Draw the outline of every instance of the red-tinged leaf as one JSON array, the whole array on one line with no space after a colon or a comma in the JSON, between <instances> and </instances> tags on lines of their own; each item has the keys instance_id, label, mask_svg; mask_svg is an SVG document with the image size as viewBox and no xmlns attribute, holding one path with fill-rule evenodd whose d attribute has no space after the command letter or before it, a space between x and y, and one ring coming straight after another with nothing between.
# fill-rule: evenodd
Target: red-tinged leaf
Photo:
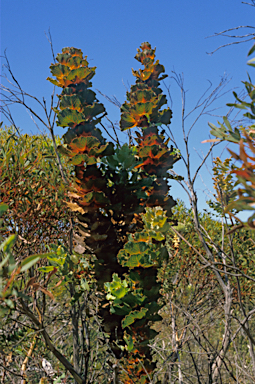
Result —
<instances>
[{"instance_id":1,"label":"red-tinged leaf","mask_svg":"<svg viewBox=\"0 0 255 384\"><path fill-rule=\"evenodd\" d=\"M50 67L51 72L53 76L54 76L59 80L66 76L70 73L70 69L65 65L59 64L52 64Z\"/></svg>"},{"instance_id":2,"label":"red-tinged leaf","mask_svg":"<svg viewBox=\"0 0 255 384\"><path fill-rule=\"evenodd\" d=\"M237 160L239 160L239 156L234 152L228 148L229 153L230 151L231 156Z\"/></svg>"},{"instance_id":3,"label":"red-tinged leaf","mask_svg":"<svg viewBox=\"0 0 255 384\"><path fill-rule=\"evenodd\" d=\"M72 127L77 125L81 123L86 121L86 117L81 113L75 110L74 110L67 108L58 113L58 118L57 125L60 126L65 127L69 126Z\"/></svg>"},{"instance_id":4,"label":"red-tinged leaf","mask_svg":"<svg viewBox=\"0 0 255 384\"><path fill-rule=\"evenodd\" d=\"M93 147L98 146L100 145L100 141L96 138L92 136L89 136L85 137L78 137L73 140L69 145L71 149L75 152L81 152L88 151Z\"/></svg>"},{"instance_id":5,"label":"red-tinged leaf","mask_svg":"<svg viewBox=\"0 0 255 384\"><path fill-rule=\"evenodd\" d=\"M243 170L236 170L232 172L234 173L238 176L243 178L244 179L249 180L250 176L251 176L247 171Z\"/></svg>"},{"instance_id":6,"label":"red-tinged leaf","mask_svg":"<svg viewBox=\"0 0 255 384\"><path fill-rule=\"evenodd\" d=\"M67 108L74 110L77 110L78 112L82 112L82 104L80 98L76 95L65 95L61 98L60 105L60 109L63 110Z\"/></svg>"},{"instance_id":7,"label":"red-tinged leaf","mask_svg":"<svg viewBox=\"0 0 255 384\"><path fill-rule=\"evenodd\" d=\"M3 293L7 292L6 291L12 283L17 275L19 274L21 270L21 266L20 266L15 270L13 271L10 279L8 280L6 285L4 289L3 288Z\"/></svg>"},{"instance_id":8,"label":"red-tinged leaf","mask_svg":"<svg viewBox=\"0 0 255 384\"><path fill-rule=\"evenodd\" d=\"M85 79L89 80L95 75L95 71L96 67L91 68L85 67L81 67L76 69L71 70L69 74L67 76L67 80L78 83L83 80Z\"/></svg>"},{"instance_id":9,"label":"red-tinged leaf","mask_svg":"<svg viewBox=\"0 0 255 384\"><path fill-rule=\"evenodd\" d=\"M38 289L48 296L54 301L55 299L53 294L49 291L43 287L41 286L40 285Z\"/></svg>"},{"instance_id":10,"label":"red-tinged leaf","mask_svg":"<svg viewBox=\"0 0 255 384\"><path fill-rule=\"evenodd\" d=\"M34 291L37 291L39 289L40 285L39 283L32 283L31 286L32 286Z\"/></svg>"},{"instance_id":11,"label":"red-tinged leaf","mask_svg":"<svg viewBox=\"0 0 255 384\"><path fill-rule=\"evenodd\" d=\"M246 135L247 142L251 151L254 153L255 153L255 143L254 139L253 139L248 135ZM255 131L250 130L250 133L255 133ZM251 159L255 161L254 157L253 159L252 157Z\"/></svg>"},{"instance_id":12,"label":"red-tinged leaf","mask_svg":"<svg viewBox=\"0 0 255 384\"><path fill-rule=\"evenodd\" d=\"M240 150L240 154L239 156L242 161L246 162L247 158L245 151L245 149L243 139L241 139L239 146Z\"/></svg>"},{"instance_id":13,"label":"red-tinged leaf","mask_svg":"<svg viewBox=\"0 0 255 384\"><path fill-rule=\"evenodd\" d=\"M134 127L137 125L136 120L132 117L126 114L122 114L121 123L120 121L120 126L122 131L133 128Z\"/></svg>"},{"instance_id":14,"label":"red-tinged leaf","mask_svg":"<svg viewBox=\"0 0 255 384\"><path fill-rule=\"evenodd\" d=\"M54 268L48 275L45 283L46 285L51 277L52 276L56 273L58 269L55 267Z\"/></svg>"},{"instance_id":15,"label":"red-tinged leaf","mask_svg":"<svg viewBox=\"0 0 255 384\"><path fill-rule=\"evenodd\" d=\"M83 56L81 49L76 48L72 47L66 47L62 49L62 53L65 54L67 54L71 56L72 57L78 56L78 57L82 58ZM58 59L58 54L57 57Z\"/></svg>"}]
</instances>

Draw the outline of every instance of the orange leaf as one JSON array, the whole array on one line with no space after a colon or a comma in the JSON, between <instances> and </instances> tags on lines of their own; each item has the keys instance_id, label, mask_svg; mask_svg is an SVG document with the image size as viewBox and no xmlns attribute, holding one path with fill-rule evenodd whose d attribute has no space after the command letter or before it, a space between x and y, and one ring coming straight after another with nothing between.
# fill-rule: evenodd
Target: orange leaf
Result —
<instances>
[{"instance_id":1,"label":"orange leaf","mask_svg":"<svg viewBox=\"0 0 255 384\"><path fill-rule=\"evenodd\" d=\"M51 292L44 288L40 286L39 288L43 293L47 295L54 301L54 299L55 301L54 296Z\"/></svg>"},{"instance_id":2,"label":"orange leaf","mask_svg":"<svg viewBox=\"0 0 255 384\"><path fill-rule=\"evenodd\" d=\"M56 287L60 286L64 279L64 278L63 276L57 284L56 284L54 288L58 288Z\"/></svg>"},{"instance_id":3,"label":"orange leaf","mask_svg":"<svg viewBox=\"0 0 255 384\"><path fill-rule=\"evenodd\" d=\"M220 142L222 140L218 139L207 139L209 140L205 140L200 143L216 142Z\"/></svg>"},{"instance_id":4,"label":"orange leaf","mask_svg":"<svg viewBox=\"0 0 255 384\"><path fill-rule=\"evenodd\" d=\"M6 292L6 291L10 285L13 281L16 275L19 274L20 270L21 270L21 266L19 266L16 271L15 269L12 273L11 277L7 283L4 289L3 288L3 293Z\"/></svg>"}]
</instances>

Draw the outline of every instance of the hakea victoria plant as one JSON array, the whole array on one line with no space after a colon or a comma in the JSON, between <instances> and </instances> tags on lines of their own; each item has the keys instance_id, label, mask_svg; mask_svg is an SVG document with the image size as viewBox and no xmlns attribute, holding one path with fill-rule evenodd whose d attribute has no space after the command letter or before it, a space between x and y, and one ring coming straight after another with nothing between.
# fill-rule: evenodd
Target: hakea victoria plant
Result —
<instances>
[{"instance_id":1,"label":"hakea victoria plant","mask_svg":"<svg viewBox=\"0 0 255 384\"><path fill-rule=\"evenodd\" d=\"M167 256L165 242L170 226L171 208L176 204L169 194L168 180L170 177L168 171L179 158L179 152L169 147L161 126L170 123L172 113L170 109L161 109L166 103L166 97L159 87L160 81L166 77L164 67L155 60L155 50L147 43L143 43L135 58L143 65L145 69L133 72L137 82L127 94L127 101L122 105L120 126L122 130L136 128L136 145L115 146L104 139L98 126L105 114L105 109L91 89L91 80L95 73L95 67L90 67L81 50L74 48L65 48L57 56L57 63L50 66L51 72L55 79L47 78L54 84L62 88L62 92L59 96L59 107L56 111L58 125L68 129L64 136L64 144L58 149L69 158L69 163L74 165L75 175L69 194L71 199L68 203L70 209L76 213L76 221L74 241L74 251L93 257L95 276L102 299L99 313L102 317L105 331L110 335L111 348L117 358L123 360L125 373L121 373L121 380L126 383L148 383L148 376L155 368L148 343L157 333L150 328L154 322L161 319L158 313L161 283L157 277L157 273Z\"/></svg>"}]
</instances>

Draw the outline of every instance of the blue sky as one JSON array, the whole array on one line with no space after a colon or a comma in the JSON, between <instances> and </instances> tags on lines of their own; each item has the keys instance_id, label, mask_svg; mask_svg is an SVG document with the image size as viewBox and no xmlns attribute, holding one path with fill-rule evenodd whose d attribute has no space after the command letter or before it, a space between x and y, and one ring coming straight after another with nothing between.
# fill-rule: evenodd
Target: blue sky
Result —
<instances>
[{"instance_id":1,"label":"blue sky","mask_svg":"<svg viewBox=\"0 0 255 384\"><path fill-rule=\"evenodd\" d=\"M7 0L1 2L1 55L6 51L12 70L24 90L40 99L44 97L49 105L53 86L45 79L50 75L49 66L52 62L51 48L45 35L50 27L55 54L61 51L63 47L72 46L81 49L88 58L90 65L98 67L93 82L93 88L99 90L110 97L115 96L122 104L125 100L126 88L135 82L130 68L139 69L139 64L134 58L137 49L143 41L149 41L156 50L156 58L164 65L169 78L165 81L170 88L173 104L173 118L171 127L182 150L181 115L181 104L180 91L172 77L172 72L183 73L186 96L186 112L192 109L211 81L213 86L211 90L218 85L223 75L227 74L232 79L225 90L237 87L241 88L241 81L246 79L247 63L247 53L253 42L231 46L221 49L212 55L207 54L223 44L235 41L225 37L206 37L227 29L241 25L254 25L255 8L242 4L240 0L216 0L212 1L198 0L163 0L159 2L148 0L95 0L91 1L83 0L70 1L62 0L41 1L27 0ZM201 144L209 135L208 121L216 124L218 118L214 116L204 116L195 124L190 141L190 150L193 170L200 162L199 154L206 153L207 144ZM24 133L36 133L37 129L26 111L20 106L15 106L12 110L16 125L20 127ZM203 182L198 178L197 188L201 199L200 207L205 208L204 182L211 190L210 171L210 160L207 169L200 171ZM110 121L119 122L120 110L99 95L99 99L104 102ZM231 92L215 103L214 107L224 107L213 114L225 115L228 110L223 106L228 102L234 101ZM183 192L176 186L172 186L172 196L184 198ZM187 119L187 129L196 117L195 114ZM63 128L57 128L56 133L60 135L64 134ZM185 172L180 163L177 171ZM31 101L31 106L39 112L35 104ZM213 154L220 155L223 147ZM125 141L125 135L120 136Z\"/></svg>"}]
</instances>

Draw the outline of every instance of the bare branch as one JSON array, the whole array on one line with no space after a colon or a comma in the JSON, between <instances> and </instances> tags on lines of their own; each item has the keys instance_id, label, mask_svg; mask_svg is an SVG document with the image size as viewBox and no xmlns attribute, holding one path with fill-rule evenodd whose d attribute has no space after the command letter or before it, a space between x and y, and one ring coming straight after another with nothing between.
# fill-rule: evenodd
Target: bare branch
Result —
<instances>
[{"instance_id":1,"label":"bare branch","mask_svg":"<svg viewBox=\"0 0 255 384\"><path fill-rule=\"evenodd\" d=\"M235 39L239 39L240 40L224 44L220 46L213 51L211 52L207 52L207 54L211 55L217 51L222 48L236 44L244 43L252 40L255 36L255 32L253 32L241 35L233 35L227 34L225 33L230 32L236 30L244 29L246 28L251 29L255 29L255 27L253 26L248 26L250 25L242 26L243 25L231 28L225 30L206 37L207 38L209 38L219 36L223 36ZM247 4L253 6L254 6L254 4L244 3L242 4ZM246 40L241 40L244 39Z\"/></svg>"}]
</instances>

